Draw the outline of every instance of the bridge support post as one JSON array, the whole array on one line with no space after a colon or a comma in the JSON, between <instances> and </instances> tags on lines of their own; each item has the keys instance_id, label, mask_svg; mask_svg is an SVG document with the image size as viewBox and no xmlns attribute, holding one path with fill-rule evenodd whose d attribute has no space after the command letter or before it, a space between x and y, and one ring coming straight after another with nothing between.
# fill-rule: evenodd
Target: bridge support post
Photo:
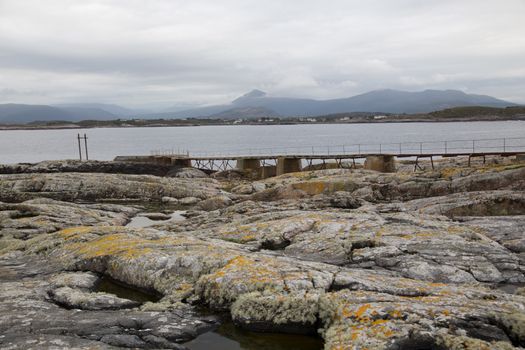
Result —
<instances>
[{"instance_id":1,"label":"bridge support post","mask_svg":"<svg viewBox=\"0 0 525 350\"><path fill-rule=\"evenodd\" d=\"M276 166L270 165L266 165L268 166L262 166L260 170L260 177L263 179L276 176Z\"/></svg>"},{"instance_id":2,"label":"bridge support post","mask_svg":"<svg viewBox=\"0 0 525 350\"><path fill-rule=\"evenodd\" d=\"M297 172L301 171L302 169L302 160L299 158L295 158L279 157L277 160L276 175L278 176L286 173Z\"/></svg>"},{"instance_id":3,"label":"bridge support post","mask_svg":"<svg viewBox=\"0 0 525 350\"><path fill-rule=\"evenodd\" d=\"M259 172L261 166L260 164L260 160L258 159L246 158L236 159L236 168L240 170L251 170Z\"/></svg>"},{"instance_id":4,"label":"bridge support post","mask_svg":"<svg viewBox=\"0 0 525 350\"><path fill-rule=\"evenodd\" d=\"M381 172L395 172L396 170L395 160L395 156L389 155L369 155L366 159L364 166L365 169L369 170L373 170Z\"/></svg>"}]
</instances>

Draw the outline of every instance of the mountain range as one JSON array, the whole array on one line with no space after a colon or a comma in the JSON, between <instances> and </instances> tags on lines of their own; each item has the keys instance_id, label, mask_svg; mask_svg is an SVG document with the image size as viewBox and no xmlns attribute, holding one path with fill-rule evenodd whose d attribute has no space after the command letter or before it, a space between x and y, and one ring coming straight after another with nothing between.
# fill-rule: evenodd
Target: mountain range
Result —
<instances>
[{"instance_id":1,"label":"mountain range","mask_svg":"<svg viewBox=\"0 0 525 350\"><path fill-rule=\"evenodd\" d=\"M322 100L268 96L264 91L254 90L234 100L229 104L209 106L183 110L170 109L154 112L128 109L117 105L91 103L87 104L66 104L53 106L43 105L0 104L0 123L26 123L36 121L53 121L112 120L122 118L205 118L235 119L240 118L256 118L264 116L279 117L304 116L314 116L352 112L363 112L404 114L427 113L448 108L467 106L500 107L516 106L516 104L489 96L483 95L468 94L457 90L426 90L418 92L411 92L387 89L373 91L347 98Z\"/></svg>"}]
</instances>

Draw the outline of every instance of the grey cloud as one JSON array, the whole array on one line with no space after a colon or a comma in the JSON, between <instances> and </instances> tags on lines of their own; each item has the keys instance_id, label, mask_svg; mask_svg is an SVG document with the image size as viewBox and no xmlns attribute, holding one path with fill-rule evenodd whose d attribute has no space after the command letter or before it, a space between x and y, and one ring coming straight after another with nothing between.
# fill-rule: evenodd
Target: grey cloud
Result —
<instances>
[{"instance_id":1,"label":"grey cloud","mask_svg":"<svg viewBox=\"0 0 525 350\"><path fill-rule=\"evenodd\" d=\"M525 60L525 23L522 19L525 3L521 0L494 1L454 0L431 1L409 0L384 1L330 0L257 1L253 0L195 1L169 0L140 1L136 0L45 0L45 6L38 0L0 0L0 89L33 92L29 94L0 94L0 102L49 103L87 101L119 103L125 105L154 105L165 106L185 103L200 104L223 103L253 88L261 88L274 95L331 98L348 96L379 88L418 90L426 88L456 88L525 102L525 72L522 64Z\"/></svg>"}]
</instances>

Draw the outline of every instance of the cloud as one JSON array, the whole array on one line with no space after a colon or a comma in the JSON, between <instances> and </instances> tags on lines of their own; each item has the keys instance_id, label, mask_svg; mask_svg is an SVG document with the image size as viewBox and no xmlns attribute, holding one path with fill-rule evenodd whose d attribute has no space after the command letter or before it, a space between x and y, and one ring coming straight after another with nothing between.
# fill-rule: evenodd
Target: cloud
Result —
<instances>
[{"instance_id":1,"label":"cloud","mask_svg":"<svg viewBox=\"0 0 525 350\"><path fill-rule=\"evenodd\" d=\"M525 79L522 68L525 57L525 23L522 19L525 3L521 0L507 0L503 6L499 1L449 0L436 1L402 0L393 1L321 0L286 1L226 0L221 1L201 0L188 1L176 0L45 0L0 0L0 91L23 91L23 94L0 94L0 102L52 103L96 101L118 103L128 106L224 103L253 88L263 89L273 94L319 98L345 97L378 88L401 88L411 90L426 88L462 88L499 97L511 96L514 100L525 102Z\"/></svg>"}]
</instances>

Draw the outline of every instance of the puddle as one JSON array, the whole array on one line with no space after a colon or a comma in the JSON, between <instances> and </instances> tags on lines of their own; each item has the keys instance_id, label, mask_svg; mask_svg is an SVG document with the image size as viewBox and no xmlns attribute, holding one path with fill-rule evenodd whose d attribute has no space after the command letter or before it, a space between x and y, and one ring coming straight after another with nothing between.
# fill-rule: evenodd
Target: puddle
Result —
<instances>
[{"instance_id":1,"label":"puddle","mask_svg":"<svg viewBox=\"0 0 525 350\"><path fill-rule=\"evenodd\" d=\"M125 285L107 276L103 276L99 281L95 289L96 292L103 292L113 294L119 297L135 301L142 303L149 302L158 302L161 298L160 296L154 293L148 293Z\"/></svg>"},{"instance_id":2,"label":"puddle","mask_svg":"<svg viewBox=\"0 0 525 350\"><path fill-rule=\"evenodd\" d=\"M207 350L211 349L218 350L319 350L323 349L323 342L321 338L316 336L270 333L250 332L237 327L226 316L220 316L224 321L219 327L212 331L205 333L183 345L191 350ZM158 302L161 298L159 294L145 292L126 285L107 276L103 276L97 284L95 291L113 294L119 297L143 303L148 302ZM203 315L209 313L209 311L203 311Z\"/></svg>"},{"instance_id":3,"label":"puddle","mask_svg":"<svg viewBox=\"0 0 525 350\"><path fill-rule=\"evenodd\" d=\"M224 323L215 330L203 334L191 341L183 344L187 348L193 350L207 350L211 349L218 350L318 350L323 349L323 342L321 338L312 336L285 334L252 332L241 329L237 327L230 321Z\"/></svg>"},{"instance_id":4,"label":"puddle","mask_svg":"<svg viewBox=\"0 0 525 350\"><path fill-rule=\"evenodd\" d=\"M139 214L131 219L131 221L125 226L135 228L143 228L151 226L158 224L172 222L177 222L182 221L186 219L183 215L186 211L178 210L172 213L170 219L166 220L153 220Z\"/></svg>"}]
</instances>

